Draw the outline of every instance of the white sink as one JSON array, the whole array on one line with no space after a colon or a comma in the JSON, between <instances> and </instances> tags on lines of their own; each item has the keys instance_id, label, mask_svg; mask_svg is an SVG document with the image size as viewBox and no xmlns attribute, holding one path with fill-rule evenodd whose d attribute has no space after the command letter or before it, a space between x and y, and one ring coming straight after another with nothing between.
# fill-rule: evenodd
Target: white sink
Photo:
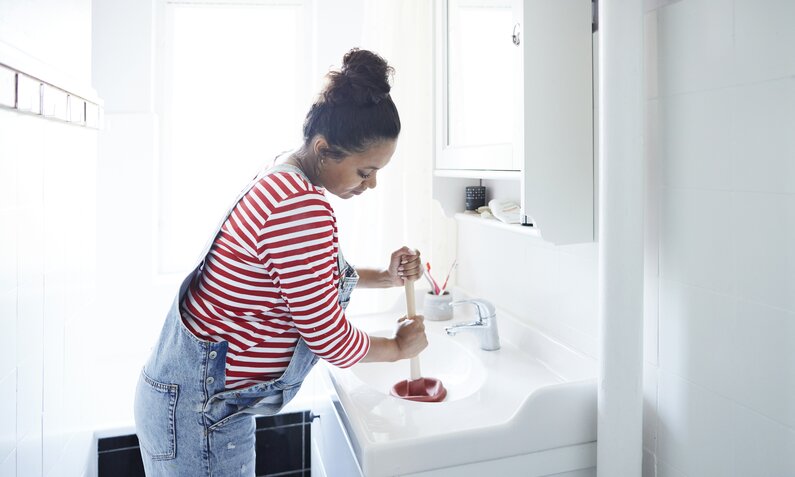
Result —
<instances>
[{"instance_id":1,"label":"white sink","mask_svg":"<svg viewBox=\"0 0 795 477\"><path fill-rule=\"evenodd\" d=\"M439 379L448 392L444 402L456 401L467 397L480 390L486 379L486 372L482 363L473 353L460 343L445 336L428 335L429 346L420 355L422 376ZM396 383L410 378L410 368L407 359L393 363L361 363L351 369L354 375L374 391L386 395L390 395L390 390ZM393 336L392 330L383 330L369 333L374 336ZM439 403L423 403L432 406Z\"/></svg>"},{"instance_id":2,"label":"white sink","mask_svg":"<svg viewBox=\"0 0 795 477\"><path fill-rule=\"evenodd\" d=\"M409 361L393 363L360 363L346 370L325 365L334 396L335 408L361 471L367 477L405 476L480 475L487 469L496 470L496 462L513 462L524 469L520 474L512 474L513 467L502 468L501 475L544 475L586 468L595 465L596 413L596 360L580 354L497 309L502 346L498 351L482 351L476 336L466 331L450 338L443 329L453 323L473 319L466 309L458 307L453 321L425 322L429 345L420 355L423 376L440 379L448 390L448 397L441 403L412 402L391 396L388 391L396 382L409 378ZM348 317L360 328L374 335L389 336L400 311L390 313ZM551 471L533 473L528 467L538 465ZM476 465L488 465L474 472Z\"/></svg>"}]
</instances>

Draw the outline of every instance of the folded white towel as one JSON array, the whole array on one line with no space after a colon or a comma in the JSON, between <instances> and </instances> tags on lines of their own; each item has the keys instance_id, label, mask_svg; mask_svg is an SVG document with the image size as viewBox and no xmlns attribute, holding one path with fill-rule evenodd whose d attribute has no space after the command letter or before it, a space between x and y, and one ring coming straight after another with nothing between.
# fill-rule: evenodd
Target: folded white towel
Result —
<instances>
[{"instance_id":1,"label":"folded white towel","mask_svg":"<svg viewBox=\"0 0 795 477\"><path fill-rule=\"evenodd\" d=\"M520 222L521 207L516 202L508 200L506 201L501 201L493 198L488 204L491 214L502 222L510 224L519 224Z\"/></svg>"}]
</instances>

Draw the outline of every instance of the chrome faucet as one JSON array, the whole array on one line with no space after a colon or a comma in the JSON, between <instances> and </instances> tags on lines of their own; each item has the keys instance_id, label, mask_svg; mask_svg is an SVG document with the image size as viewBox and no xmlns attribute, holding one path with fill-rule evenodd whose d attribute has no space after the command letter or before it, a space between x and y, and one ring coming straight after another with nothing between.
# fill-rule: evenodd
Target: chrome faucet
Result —
<instances>
[{"instance_id":1,"label":"chrome faucet","mask_svg":"<svg viewBox=\"0 0 795 477\"><path fill-rule=\"evenodd\" d=\"M478 317L477 321L470 323L460 323L444 328L449 336L454 336L460 331L473 331L479 335L481 349L489 351L498 350L500 347L500 343L496 319L496 311L494 306L488 301L481 299L471 299L449 303L451 307L463 304L472 304L477 307Z\"/></svg>"}]
</instances>

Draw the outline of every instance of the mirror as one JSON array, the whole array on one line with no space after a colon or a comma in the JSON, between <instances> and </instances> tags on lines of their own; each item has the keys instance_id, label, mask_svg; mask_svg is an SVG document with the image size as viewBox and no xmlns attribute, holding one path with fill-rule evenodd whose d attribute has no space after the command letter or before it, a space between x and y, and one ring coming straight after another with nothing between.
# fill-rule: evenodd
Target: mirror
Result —
<instances>
[{"instance_id":1,"label":"mirror","mask_svg":"<svg viewBox=\"0 0 795 477\"><path fill-rule=\"evenodd\" d=\"M460 147L512 143L515 98L512 60L515 48L511 36L514 23L511 0L449 0L447 14L448 74L447 78L448 112L447 145Z\"/></svg>"}]
</instances>

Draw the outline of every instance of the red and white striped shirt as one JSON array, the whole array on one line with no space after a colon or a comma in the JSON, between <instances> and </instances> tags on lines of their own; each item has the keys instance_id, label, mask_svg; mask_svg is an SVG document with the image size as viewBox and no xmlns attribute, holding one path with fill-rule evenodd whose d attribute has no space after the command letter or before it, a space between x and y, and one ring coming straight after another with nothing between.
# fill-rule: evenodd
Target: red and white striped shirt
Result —
<instances>
[{"instance_id":1,"label":"red and white striped shirt","mask_svg":"<svg viewBox=\"0 0 795 477\"><path fill-rule=\"evenodd\" d=\"M299 338L303 338L312 352L334 365L345 368L355 364L367 354L370 344L368 335L349 324L339 303L338 237L334 213L322 189L314 186L297 172L276 171L262 177L238 203L225 221L206 258L204 269L185 294L181 305L183 322L199 338L213 342L228 341L225 388L232 389L247 386L277 377L286 369Z\"/></svg>"}]
</instances>

